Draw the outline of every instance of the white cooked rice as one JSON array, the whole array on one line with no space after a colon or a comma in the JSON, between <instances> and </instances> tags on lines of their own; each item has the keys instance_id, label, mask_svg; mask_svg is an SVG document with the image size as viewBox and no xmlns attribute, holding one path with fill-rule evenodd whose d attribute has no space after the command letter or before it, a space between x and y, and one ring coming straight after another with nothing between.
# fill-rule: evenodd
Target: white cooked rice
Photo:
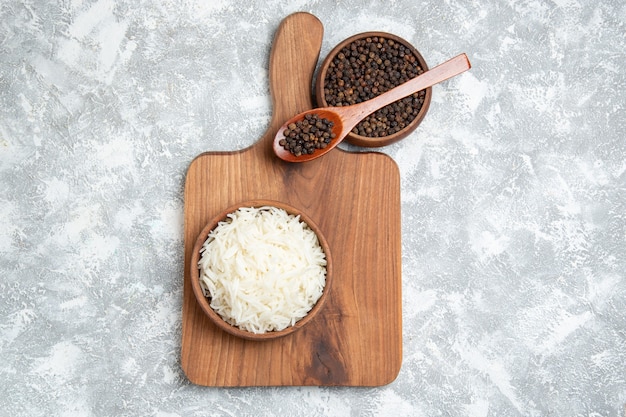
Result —
<instances>
[{"instance_id":1,"label":"white cooked rice","mask_svg":"<svg viewBox=\"0 0 626 417\"><path fill-rule=\"evenodd\" d=\"M210 299L210 306L227 322L249 332L258 333L283 330L306 316L321 296L325 286L327 259L316 235L300 217L289 214L283 209L271 206L241 208L231 213L210 232L201 250L201 258L198 264L200 271L200 284L206 297Z\"/></svg>"}]
</instances>

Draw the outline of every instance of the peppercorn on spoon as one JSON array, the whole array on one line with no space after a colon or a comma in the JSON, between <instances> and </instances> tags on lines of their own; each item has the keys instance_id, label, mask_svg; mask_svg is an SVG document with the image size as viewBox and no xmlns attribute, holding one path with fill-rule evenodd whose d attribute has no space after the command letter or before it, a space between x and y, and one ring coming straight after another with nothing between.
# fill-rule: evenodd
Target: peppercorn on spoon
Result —
<instances>
[{"instance_id":1,"label":"peppercorn on spoon","mask_svg":"<svg viewBox=\"0 0 626 417\"><path fill-rule=\"evenodd\" d=\"M468 57L463 53L382 94L372 99L353 105L341 107L328 107L312 109L299 114L290 119L280 127L273 141L273 150L280 159L290 162L306 162L320 157L327 153L337 146L359 122L372 113L396 101L453 77L471 68ZM319 143L312 153L304 152L301 144L299 149L289 149L289 140L285 136L285 132L294 131L293 127L305 118L307 114L315 115L326 125L331 121L334 137L327 144L322 138L310 139L314 147L316 142ZM312 133L298 131L291 134L297 137L301 133L308 135Z\"/></svg>"}]
</instances>

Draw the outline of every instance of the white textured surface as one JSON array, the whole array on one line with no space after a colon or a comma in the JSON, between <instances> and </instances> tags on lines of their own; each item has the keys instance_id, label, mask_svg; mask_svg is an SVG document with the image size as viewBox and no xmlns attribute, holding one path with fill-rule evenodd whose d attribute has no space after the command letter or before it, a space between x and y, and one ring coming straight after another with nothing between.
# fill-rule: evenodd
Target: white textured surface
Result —
<instances>
[{"instance_id":1,"label":"white textured surface","mask_svg":"<svg viewBox=\"0 0 626 417\"><path fill-rule=\"evenodd\" d=\"M465 416L625 416L626 396L626 8L620 0L420 1L187 1L4 1L0 2L0 412L1 416L91 416L146 415L163 417L212 415ZM406 140L383 149L398 162L402 176L404 363L396 382L381 388L300 388L209 389L190 385L179 366L182 295L182 190L185 171L192 158L206 150L234 150L250 145L265 132L271 111L267 85L267 58L274 32L283 17L297 10L312 11L326 26L322 57L340 40L367 29L394 32L415 44L431 66L464 51L474 64L472 71L434 88L433 104L422 126Z\"/></svg>"}]
</instances>

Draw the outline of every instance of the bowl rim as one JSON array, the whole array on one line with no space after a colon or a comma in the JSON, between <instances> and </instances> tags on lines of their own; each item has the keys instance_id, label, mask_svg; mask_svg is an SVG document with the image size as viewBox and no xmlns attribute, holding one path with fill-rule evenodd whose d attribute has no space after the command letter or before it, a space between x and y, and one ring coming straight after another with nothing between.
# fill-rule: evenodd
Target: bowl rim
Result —
<instances>
[{"instance_id":1,"label":"bowl rim","mask_svg":"<svg viewBox=\"0 0 626 417\"><path fill-rule=\"evenodd\" d=\"M369 31L356 34L349 37L338 44L329 52L319 68L315 83L315 96L318 107L328 107L324 92L324 81L331 61L338 53L343 48L356 40L369 37L377 36L391 39L402 44L410 49L415 56L424 71L429 69L425 60L416 47L401 37L391 33L380 31ZM432 97L432 87L427 87L424 102L417 116L403 129L391 135L380 137L369 137L363 136L350 132L344 140L354 145L365 147L380 147L388 145L403 139L414 131L422 121L429 109Z\"/></svg>"},{"instance_id":2,"label":"bowl rim","mask_svg":"<svg viewBox=\"0 0 626 417\"><path fill-rule=\"evenodd\" d=\"M198 304L207 317L220 329L232 335L249 340L269 340L286 336L295 332L313 320L321 310L330 292L332 279L332 258L328 242L317 224L302 210L283 202L267 199L251 199L232 205L221 211L209 221L198 235L192 250L190 266L190 277L192 289ZM326 275L325 284L322 294L310 311L293 325L282 330L256 334L242 329L227 322L216 312L211 308L208 300L204 295L199 280L199 270L198 263L200 259L200 250L207 238L210 231L214 229L220 221L225 220L229 214L240 208L249 207L259 208L264 206L271 206L284 209L287 213L300 216L300 221L304 221L316 235L326 257Z\"/></svg>"}]
</instances>

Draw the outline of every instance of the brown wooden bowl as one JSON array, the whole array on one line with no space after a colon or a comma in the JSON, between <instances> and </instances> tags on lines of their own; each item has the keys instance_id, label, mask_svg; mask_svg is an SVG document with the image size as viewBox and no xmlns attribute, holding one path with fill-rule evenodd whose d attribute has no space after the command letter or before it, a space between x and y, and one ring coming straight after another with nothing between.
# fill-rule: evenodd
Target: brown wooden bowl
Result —
<instances>
[{"instance_id":1,"label":"brown wooden bowl","mask_svg":"<svg viewBox=\"0 0 626 417\"><path fill-rule=\"evenodd\" d=\"M403 45L411 51L416 58L423 71L428 71L427 63L417 49L405 40L393 34L382 32L364 32L350 37L338 44L327 56L321 65L316 78L315 87L315 94L318 107L328 107L329 105L324 94L326 76L331 62L342 49L357 40L370 37L381 37L392 40ZM406 126L401 130L390 135L382 137L370 137L359 135L353 132L349 133L345 140L354 145L365 147L379 147L388 145L404 138L415 130L424 118L428 110L432 96L432 86L426 89L424 101L416 117Z\"/></svg>"},{"instance_id":2,"label":"brown wooden bowl","mask_svg":"<svg viewBox=\"0 0 626 417\"><path fill-rule=\"evenodd\" d=\"M249 340L270 340L288 335L302 328L314 318L322 308L330 290L332 278L332 261L328 243L318 227L304 212L284 203L276 201L258 199L260 200L251 200L239 203L224 210L212 219L203 229L200 233L193 248L190 266L191 285L195 296L202 310L217 327L230 334ZM317 236L327 260L325 286L321 296L308 314L293 325L282 330L256 334L242 329L227 322L216 312L211 308L209 300L205 297L199 281L199 270L198 263L201 257L200 251L210 231L217 227L219 222L227 219L227 215L243 207L261 207L264 206L272 206L283 209L290 214L300 216L300 220L306 223Z\"/></svg>"}]
</instances>

